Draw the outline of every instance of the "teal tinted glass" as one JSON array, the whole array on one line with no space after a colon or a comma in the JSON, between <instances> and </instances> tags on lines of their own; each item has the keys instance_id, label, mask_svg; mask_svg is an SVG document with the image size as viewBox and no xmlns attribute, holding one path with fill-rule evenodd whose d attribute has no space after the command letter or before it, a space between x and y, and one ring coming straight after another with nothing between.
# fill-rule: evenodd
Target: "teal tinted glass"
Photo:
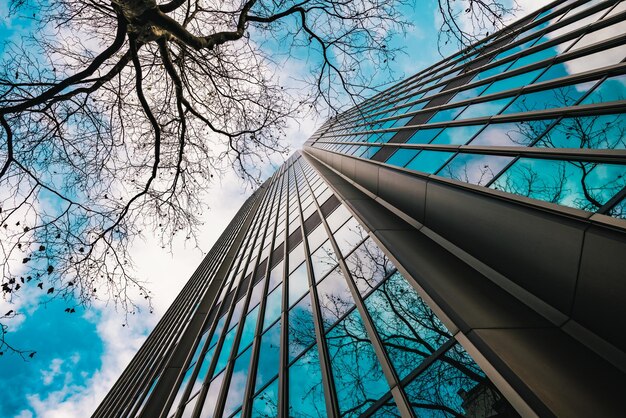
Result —
<instances>
[{"instance_id":1,"label":"teal tinted glass","mask_svg":"<svg viewBox=\"0 0 626 418\"><path fill-rule=\"evenodd\" d=\"M474 82L488 78L504 72L513 64L508 62L486 70L482 71L475 76L472 82ZM487 86L483 86L483 88Z\"/></svg>"},{"instance_id":2,"label":"teal tinted glass","mask_svg":"<svg viewBox=\"0 0 626 418\"><path fill-rule=\"evenodd\" d=\"M229 416L237 410L242 405L248 376L248 372L252 348L251 346L239 356L235 361L231 376L230 385L227 393L223 416Z\"/></svg>"},{"instance_id":3,"label":"teal tinted glass","mask_svg":"<svg viewBox=\"0 0 626 418\"><path fill-rule=\"evenodd\" d=\"M387 159L386 163L392 165L402 167L408 163L417 153L417 150L399 148Z\"/></svg>"},{"instance_id":4,"label":"teal tinted glass","mask_svg":"<svg viewBox=\"0 0 626 418\"><path fill-rule=\"evenodd\" d=\"M445 353L443 359L438 359L412 382L405 387L405 391L412 405L417 416L436 417L453 416L495 416L499 415L508 416L519 416L517 414L473 361L459 345L456 345Z\"/></svg>"},{"instance_id":5,"label":"teal tinted glass","mask_svg":"<svg viewBox=\"0 0 626 418\"><path fill-rule=\"evenodd\" d=\"M544 133L553 120L548 120L527 121L504 123L500 123L490 124L473 139L470 145L495 146L530 146L540 135Z\"/></svg>"},{"instance_id":6,"label":"teal tinted glass","mask_svg":"<svg viewBox=\"0 0 626 418\"><path fill-rule=\"evenodd\" d=\"M230 330L226 335L221 351L218 358L217 364L215 369L215 373L219 373L226 365L231 352L232 347L235 335L237 328L235 327Z\"/></svg>"},{"instance_id":7,"label":"teal tinted glass","mask_svg":"<svg viewBox=\"0 0 626 418\"><path fill-rule=\"evenodd\" d=\"M575 41L572 40L556 45L546 48L528 55L521 57L513 64L509 70L511 70L535 63L541 61L552 58L558 54L562 53ZM532 79L527 82L529 83L533 80Z\"/></svg>"},{"instance_id":8,"label":"teal tinted glass","mask_svg":"<svg viewBox=\"0 0 626 418\"><path fill-rule=\"evenodd\" d=\"M465 144L485 125L472 125L468 126L449 127L444 129L432 142L434 144L451 144L460 145Z\"/></svg>"},{"instance_id":9,"label":"teal tinted glass","mask_svg":"<svg viewBox=\"0 0 626 418\"><path fill-rule=\"evenodd\" d=\"M191 392L192 394L198 391L203 383L206 379L213 356L216 347L212 347L214 348L209 349L205 355L203 359Z\"/></svg>"},{"instance_id":10,"label":"teal tinted glass","mask_svg":"<svg viewBox=\"0 0 626 418\"><path fill-rule=\"evenodd\" d=\"M290 310L288 316L289 325L288 329L289 345L289 360L290 362L312 344L315 342L315 331L310 294L308 294Z\"/></svg>"},{"instance_id":11,"label":"teal tinted glass","mask_svg":"<svg viewBox=\"0 0 626 418\"><path fill-rule=\"evenodd\" d=\"M406 167L409 169L431 174L440 169L443 165L454 153L449 152L429 151L421 151Z\"/></svg>"},{"instance_id":12,"label":"teal tinted glass","mask_svg":"<svg viewBox=\"0 0 626 418\"><path fill-rule=\"evenodd\" d=\"M460 106L462 107L457 107L438 111L427 123L434 123L450 121L455 119L457 115L462 112L465 106Z\"/></svg>"},{"instance_id":13,"label":"teal tinted glass","mask_svg":"<svg viewBox=\"0 0 626 418\"><path fill-rule=\"evenodd\" d=\"M259 309L260 308L256 307L247 315L245 320L243 329L240 340L239 348L238 352L240 352L248 346L252 341L254 337L255 333L258 316Z\"/></svg>"},{"instance_id":14,"label":"teal tinted glass","mask_svg":"<svg viewBox=\"0 0 626 418\"><path fill-rule=\"evenodd\" d=\"M451 337L444 325L439 321L430 309L400 274L396 273L388 279L365 300L365 304L387 353L400 379L403 378L421 364L423 360L434 354L437 349Z\"/></svg>"},{"instance_id":15,"label":"teal tinted glass","mask_svg":"<svg viewBox=\"0 0 626 418\"><path fill-rule=\"evenodd\" d=\"M276 320L280 317L281 310L282 304L282 287L278 286L273 292L268 295L266 303L265 318L264 317L263 327L264 331L268 327Z\"/></svg>"},{"instance_id":16,"label":"teal tinted glass","mask_svg":"<svg viewBox=\"0 0 626 418\"><path fill-rule=\"evenodd\" d=\"M467 154L463 153L456 156L437 173L437 175L468 183L483 186L487 184L503 170L513 159L513 157L498 156L492 155L485 155Z\"/></svg>"},{"instance_id":17,"label":"teal tinted glass","mask_svg":"<svg viewBox=\"0 0 626 418\"><path fill-rule=\"evenodd\" d=\"M609 164L569 161L538 160L522 158L505 171L490 187L507 192L562 205L594 212L623 188L626 184L626 166Z\"/></svg>"},{"instance_id":18,"label":"teal tinted glass","mask_svg":"<svg viewBox=\"0 0 626 418\"><path fill-rule=\"evenodd\" d=\"M483 92L483 96L496 93L507 90L514 89L524 86L531 83L539 74L542 70L536 70L520 74L507 78L495 81Z\"/></svg>"},{"instance_id":19,"label":"teal tinted glass","mask_svg":"<svg viewBox=\"0 0 626 418\"><path fill-rule=\"evenodd\" d=\"M325 330L329 329L338 320L354 306L354 301L345 279L341 273L340 269L336 267L317 287L317 291L321 314Z\"/></svg>"},{"instance_id":20,"label":"teal tinted glass","mask_svg":"<svg viewBox=\"0 0 626 418\"><path fill-rule=\"evenodd\" d=\"M583 100L582 104L598 103L615 101L626 100L626 75L619 75L621 76L611 77L604 81L597 87Z\"/></svg>"},{"instance_id":21,"label":"teal tinted glass","mask_svg":"<svg viewBox=\"0 0 626 418\"><path fill-rule=\"evenodd\" d=\"M261 418L278 417L278 379L277 379L254 398L252 405L251 417L256 418Z\"/></svg>"},{"instance_id":22,"label":"teal tinted glass","mask_svg":"<svg viewBox=\"0 0 626 418\"><path fill-rule=\"evenodd\" d=\"M269 380L276 376L279 370L280 360L280 348L281 322L279 321L266 332L261 338L261 342L259 352L258 366L255 385L255 392L265 385Z\"/></svg>"},{"instance_id":23,"label":"teal tinted glass","mask_svg":"<svg viewBox=\"0 0 626 418\"><path fill-rule=\"evenodd\" d=\"M313 346L289 368L289 415L295 417L299 416L304 417L327 417L326 410L323 387L322 377L319 360L317 346Z\"/></svg>"},{"instance_id":24,"label":"teal tinted glass","mask_svg":"<svg viewBox=\"0 0 626 418\"><path fill-rule=\"evenodd\" d=\"M442 130L439 128L435 128L433 129L420 129L407 140L407 143L412 144L421 144L428 143Z\"/></svg>"},{"instance_id":25,"label":"teal tinted glass","mask_svg":"<svg viewBox=\"0 0 626 418\"><path fill-rule=\"evenodd\" d=\"M393 399L391 399L383 405L373 413L370 417L380 418L395 417L402 417L396 405L393 401Z\"/></svg>"},{"instance_id":26,"label":"teal tinted glass","mask_svg":"<svg viewBox=\"0 0 626 418\"><path fill-rule=\"evenodd\" d=\"M487 87L487 85L483 85L460 91L454 96L450 99L450 103L462 101L472 99L479 96Z\"/></svg>"},{"instance_id":27,"label":"teal tinted glass","mask_svg":"<svg viewBox=\"0 0 626 418\"><path fill-rule=\"evenodd\" d=\"M504 114L542 110L553 108L573 106L595 83L595 81L583 83L525 94L520 96L505 109L502 113Z\"/></svg>"},{"instance_id":28,"label":"teal tinted glass","mask_svg":"<svg viewBox=\"0 0 626 418\"><path fill-rule=\"evenodd\" d=\"M488 101L486 102L476 103L469 106L458 116L458 120L473 118L492 116L498 114L511 100L511 98L506 98Z\"/></svg>"},{"instance_id":29,"label":"teal tinted glass","mask_svg":"<svg viewBox=\"0 0 626 418\"><path fill-rule=\"evenodd\" d=\"M595 116L568 118L564 118L557 124L538 141L537 146L559 148L580 148L603 149L626 149L626 114L612 114L614 115Z\"/></svg>"},{"instance_id":30,"label":"teal tinted glass","mask_svg":"<svg viewBox=\"0 0 626 418\"><path fill-rule=\"evenodd\" d=\"M386 381L384 375L365 330L358 311L355 310L344 319L337 324L327 335L326 339L328 346L329 355L340 411L343 416L356 417L390 389Z\"/></svg>"},{"instance_id":31,"label":"teal tinted glass","mask_svg":"<svg viewBox=\"0 0 626 418\"><path fill-rule=\"evenodd\" d=\"M626 219L626 198L624 198L613 207L611 208L607 214L607 215L612 216L617 218Z\"/></svg>"},{"instance_id":32,"label":"teal tinted glass","mask_svg":"<svg viewBox=\"0 0 626 418\"><path fill-rule=\"evenodd\" d=\"M396 270L393 264L378 246L369 237L365 242L358 247L346 260L346 264L352 278L360 294L364 297L386 277Z\"/></svg>"}]
</instances>

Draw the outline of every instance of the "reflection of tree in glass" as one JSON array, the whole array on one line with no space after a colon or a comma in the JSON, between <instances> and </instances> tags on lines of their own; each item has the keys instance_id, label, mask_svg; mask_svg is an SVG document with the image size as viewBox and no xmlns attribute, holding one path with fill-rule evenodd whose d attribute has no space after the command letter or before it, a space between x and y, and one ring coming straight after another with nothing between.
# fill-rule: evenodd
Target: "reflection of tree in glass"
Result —
<instances>
[{"instance_id":1,"label":"reflection of tree in glass","mask_svg":"<svg viewBox=\"0 0 626 418\"><path fill-rule=\"evenodd\" d=\"M623 167L594 162L574 161L536 161L522 159L512 167L496 183L496 187L507 192L595 212L626 184ZM542 147L557 148L613 149L626 147L626 121L622 115L607 115L605 116L595 116L566 118L537 141L536 146Z\"/></svg>"},{"instance_id":2,"label":"reflection of tree in glass","mask_svg":"<svg viewBox=\"0 0 626 418\"><path fill-rule=\"evenodd\" d=\"M364 295L372 289L384 278L394 271L395 267L388 258L372 240L368 239L353 252L346 260L346 264L355 283L361 294Z\"/></svg>"}]
</instances>

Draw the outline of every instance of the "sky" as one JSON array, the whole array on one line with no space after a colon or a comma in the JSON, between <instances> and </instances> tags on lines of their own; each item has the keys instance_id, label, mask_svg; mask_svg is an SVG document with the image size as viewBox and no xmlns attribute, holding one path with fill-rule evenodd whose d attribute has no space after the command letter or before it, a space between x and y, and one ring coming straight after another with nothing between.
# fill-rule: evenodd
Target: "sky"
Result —
<instances>
[{"instance_id":1,"label":"sky","mask_svg":"<svg viewBox=\"0 0 626 418\"><path fill-rule=\"evenodd\" d=\"M199 234L201 249L186 247L184 241L174 242L172 254L162 249L155 238L147 235L144 241L137 242L130 250L136 266L135 276L146 281L153 294L154 314L145 309L129 318L126 324L124 315L112 307L98 304L70 315L64 312L66 305L57 300L41 305L38 299L23 294L17 305L22 314L12 322L9 337L15 346L27 347L38 352L31 360L23 361L16 356L6 355L0 358L0 392L3 396L0 406L0 417L84 417L90 415L116 380L197 266L252 190L243 186L234 174L223 177L208 193L210 209L206 214L207 219ZM406 9L406 17L415 24L405 35L396 37L393 42L407 49L395 61L396 76L409 76L441 59L437 46L435 0L417 0L420 8ZM310 117L291 124L287 132L287 138L292 149L298 149L324 120L320 118ZM6 2L0 2L0 40L16 39L29 31L29 21L7 17ZM524 0L518 2L523 9L518 18L546 3L540 0ZM301 67L299 62L290 62L283 70L287 77ZM446 56L456 51L449 47ZM0 302L0 310L8 306ZM265 172L272 173L269 166Z\"/></svg>"}]
</instances>

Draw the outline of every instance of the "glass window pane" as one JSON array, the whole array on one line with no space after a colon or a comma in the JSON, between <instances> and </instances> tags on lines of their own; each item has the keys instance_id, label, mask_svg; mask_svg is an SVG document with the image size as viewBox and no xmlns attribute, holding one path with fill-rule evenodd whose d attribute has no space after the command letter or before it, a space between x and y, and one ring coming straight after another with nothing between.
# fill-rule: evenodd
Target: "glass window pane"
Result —
<instances>
[{"instance_id":1,"label":"glass window pane","mask_svg":"<svg viewBox=\"0 0 626 418\"><path fill-rule=\"evenodd\" d=\"M318 354L317 346L313 346L289 368L289 417L327 417L324 395L322 377Z\"/></svg>"},{"instance_id":2,"label":"glass window pane","mask_svg":"<svg viewBox=\"0 0 626 418\"><path fill-rule=\"evenodd\" d=\"M278 417L278 379L277 379L258 395L254 399L252 405L251 417L256 418L263 418Z\"/></svg>"},{"instance_id":3,"label":"glass window pane","mask_svg":"<svg viewBox=\"0 0 626 418\"><path fill-rule=\"evenodd\" d=\"M505 171L490 187L495 189L536 199L594 212L618 192L626 185L626 166L611 164L604 164L584 162L540 160L522 158Z\"/></svg>"},{"instance_id":4,"label":"glass window pane","mask_svg":"<svg viewBox=\"0 0 626 418\"><path fill-rule=\"evenodd\" d=\"M392 165L402 167L407 163L417 154L417 150L400 148L387 159L386 163Z\"/></svg>"},{"instance_id":5,"label":"glass window pane","mask_svg":"<svg viewBox=\"0 0 626 418\"><path fill-rule=\"evenodd\" d=\"M269 283L268 292L270 292L278 285L283 282L282 281L284 266L283 261L280 261L271 271L269 277Z\"/></svg>"},{"instance_id":6,"label":"glass window pane","mask_svg":"<svg viewBox=\"0 0 626 418\"><path fill-rule=\"evenodd\" d=\"M216 347L213 347L207 351L203 360L197 376L192 389L190 393L194 393L199 390L202 385L206 379L213 356Z\"/></svg>"},{"instance_id":7,"label":"glass window pane","mask_svg":"<svg viewBox=\"0 0 626 418\"><path fill-rule=\"evenodd\" d=\"M326 337L331 365L340 411L345 416L356 417L389 390L386 380L373 348L369 340L358 312L355 310L341 321L328 333Z\"/></svg>"},{"instance_id":8,"label":"glass window pane","mask_svg":"<svg viewBox=\"0 0 626 418\"><path fill-rule=\"evenodd\" d=\"M491 155L483 155L467 154L461 153L456 156L437 173L437 175L476 185L486 185L506 167L514 158L510 157Z\"/></svg>"},{"instance_id":9,"label":"glass window pane","mask_svg":"<svg viewBox=\"0 0 626 418\"><path fill-rule=\"evenodd\" d=\"M215 370L215 373L218 373L223 370L227 363L230 355L235 335L237 329L238 328L234 327L227 333L219 356Z\"/></svg>"},{"instance_id":10,"label":"glass window pane","mask_svg":"<svg viewBox=\"0 0 626 418\"><path fill-rule=\"evenodd\" d=\"M315 342L315 332L310 294L308 294L289 311L288 319L289 323L289 359L290 363L295 358L303 351Z\"/></svg>"},{"instance_id":11,"label":"glass window pane","mask_svg":"<svg viewBox=\"0 0 626 418\"><path fill-rule=\"evenodd\" d=\"M269 294L266 301L265 316L263 324L263 330L267 329L273 322L279 318L282 310L282 286L278 286L273 292Z\"/></svg>"},{"instance_id":12,"label":"glass window pane","mask_svg":"<svg viewBox=\"0 0 626 418\"><path fill-rule=\"evenodd\" d=\"M221 373L221 374L214 378L209 387L204 403L202 411L200 415L201 418L212 418L214 414L215 406L217 402L220 390L225 373Z\"/></svg>"},{"instance_id":13,"label":"glass window pane","mask_svg":"<svg viewBox=\"0 0 626 418\"><path fill-rule=\"evenodd\" d=\"M434 144L449 144L460 145L465 144L485 125L472 125L470 126L462 126L445 128L432 142Z\"/></svg>"},{"instance_id":14,"label":"glass window pane","mask_svg":"<svg viewBox=\"0 0 626 418\"><path fill-rule=\"evenodd\" d=\"M333 250L331 242L328 240L311 255L311 261L313 269L314 276L314 280L318 281L323 278L325 274L329 272L337 263L337 259Z\"/></svg>"},{"instance_id":15,"label":"glass window pane","mask_svg":"<svg viewBox=\"0 0 626 418\"><path fill-rule=\"evenodd\" d=\"M433 129L420 129L414 134L410 137L407 143L414 144L423 144L431 142L434 137L441 132L442 128L435 128Z\"/></svg>"},{"instance_id":16,"label":"glass window pane","mask_svg":"<svg viewBox=\"0 0 626 418\"><path fill-rule=\"evenodd\" d=\"M240 352L248 346L252 341L254 337L255 333L258 316L259 308L257 307L250 312L247 316L245 320L243 329L242 334L240 340L239 348L238 352Z\"/></svg>"},{"instance_id":17,"label":"glass window pane","mask_svg":"<svg viewBox=\"0 0 626 418\"><path fill-rule=\"evenodd\" d=\"M593 70L599 68L616 64L622 61L626 56L626 44L588 55L558 63L551 66L536 82L540 82Z\"/></svg>"},{"instance_id":18,"label":"glass window pane","mask_svg":"<svg viewBox=\"0 0 626 418\"><path fill-rule=\"evenodd\" d=\"M498 92L518 88L524 86L531 83L538 75L542 70L536 70L520 74L507 78L496 81L489 86L482 94L484 96L489 94L493 94Z\"/></svg>"},{"instance_id":19,"label":"glass window pane","mask_svg":"<svg viewBox=\"0 0 626 418\"><path fill-rule=\"evenodd\" d=\"M536 146L544 147L565 148L617 149L622 149L626 148L626 114L619 114L615 115L593 116L586 117L564 118L539 140Z\"/></svg>"},{"instance_id":20,"label":"glass window pane","mask_svg":"<svg viewBox=\"0 0 626 418\"><path fill-rule=\"evenodd\" d=\"M515 411L495 388L473 361L460 346L457 345L444 354L445 360L437 360L404 389L417 416L519 416Z\"/></svg>"},{"instance_id":21,"label":"glass window pane","mask_svg":"<svg viewBox=\"0 0 626 418\"><path fill-rule=\"evenodd\" d=\"M465 107L463 106L438 111L427 123L434 123L450 121L455 119L457 115L462 112Z\"/></svg>"},{"instance_id":22,"label":"glass window pane","mask_svg":"<svg viewBox=\"0 0 626 418\"><path fill-rule=\"evenodd\" d=\"M261 338L257 373L255 385L255 393L259 389L275 376L278 374L280 362L279 354L281 329L281 322L279 321L266 332Z\"/></svg>"},{"instance_id":23,"label":"glass window pane","mask_svg":"<svg viewBox=\"0 0 626 418\"><path fill-rule=\"evenodd\" d=\"M359 292L363 297L367 294L381 281L395 270L395 266L392 263L377 245L369 238L352 253L346 260L346 264Z\"/></svg>"},{"instance_id":24,"label":"glass window pane","mask_svg":"<svg viewBox=\"0 0 626 418\"><path fill-rule=\"evenodd\" d=\"M345 279L338 267L330 273L317 287L320 309L325 330L329 329L332 325L354 306L354 301L351 294Z\"/></svg>"},{"instance_id":25,"label":"glass window pane","mask_svg":"<svg viewBox=\"0 0 626 418\"><path fill-rule=\"evenodd\" d=\"M370 314L377 331L393 365L401 379L411 372L451 337L444 325L438 319L417 293L400 274L396 273L387 280L365 300L365 304Z\"/></svg>"},{"instance_id":26,"label":"glass window pane","mask_svg":"<svg viewBox=\"0 0 626 418\"><path fill-rule=\"evenodd\" d=\"M346 207L340 204L331 214L327 216L327 222L331 232L335 232L341 225L351 217L350 213Z\"/></svg>"},{"instance_id":27,"label":"glass window pane","mask_svg":"<svg viewBox=\"0 0 626 418\"><path fill-rule=\"evenodd\" d=\"M297 268L303 262L305 257L304 252L303 244L301 243L289 253L288 263L289 261L289 271L291 272Z\"/></svg>"},{"instance_id":28,"label":"glass window pane","mask_svg":"<svg viewBox=\"0 0 626 418\"><path fill-rule=\"evenodd\" d=\"M323 223L321 223L307 236L309 248L309 252L313 252L327 239L327 235Z\"/></svg>"},{"instance_id":29,"label":"glass window pane","mask_svg":"<svg viewBox=\"0 0 626 418\"><path fill-rule=\"evenodd\" d=\"M553 120L525 121L518 122L490 124L473 139L470 145L505 146L530 146L540 135L544 133Z\"/></svg>"},{"instance_id":30,"label":"glass window pane","mask_svg":"<svg viewBox=\"0 0 626 418\"><path fill-rule=\"evenodd\" d=\"M229 387L227 392L223 416L229 416L239 408L242 404L246 386L252 347L250 347L236 359L233 368Z\"/></svg>"},{"instance_id":31,"label":"glass window pane","mask_svg":"<svg viewBox=\"0 0 626 418\"><path fill-rule=\"evenodd\" d=\"M428 151L426 150L419 153L406 167L407 168L429 174L436 172L454 153L450 152Z\"/></svg>"},{"instance_id":32,"label":"glass window pane","mask_svg":"<svg viewBox=\"0 0 626 418\"><path fill-rule=\"evenodd\" d=\"M626 219L626 198L624 199L623 199L614 206L607 214L607 215L622 219Z\"/></svg>"},{"instance_id":33,"label":"glass window pane","mask_svg":"<svg viewBox=\"0 0 626 418\"><path fill-rule=\"evenodd\" d=\"M333 234L338 247L344 257L364 239L368 236L364 229L355 218L352 218L342 226L338 231Z\"/></svg>"},{"instance_id":34,"label":"glass window pane","mask_svg":"<svg viewBox=\"0 0 626 418\"><path fill-rule=\"evenodd\" d=\"M583 100L582 104L586 104L607 102L625 100L626 98L626 75L619 75L621 76L611 77L604 81L597 87Z\"/></svg>"},{"instance_id":35,"label":"glass window pane","mask_svg":"<svg viewBox=\"0 0 626 418\"><path fill-rule=\"evenodd\" d=\"M495 100L479 103L476 103L469 106L459 115L458 120L473 118L492 116L498 114L511 100L511 98L505 98L501 99Z\"/></svg>"},{"instance_id":36,"label":"glass window pane","mask_svg":"<svg viewBox=\"0 0 626 418\"><path fill-rule=\"evenodd\" d=\"M596 82L592 81L563 87L524 94L515 99L502 113L505 114L549 109L551 108L566 107L574 105Z\"/></svg>"},{"instance_id":37,"label":"glass window pane","mask_svg":"<svg viewBox=\"0 0 626 418\"><path fill-rule=\"evenodd\" d=\"M299 267L290 274L288 283L289 293L289 306L291 306L301 297L307 292L309 288L309 284L307 272L306 263L302 263Z\"/></svg>"}]
</instances>

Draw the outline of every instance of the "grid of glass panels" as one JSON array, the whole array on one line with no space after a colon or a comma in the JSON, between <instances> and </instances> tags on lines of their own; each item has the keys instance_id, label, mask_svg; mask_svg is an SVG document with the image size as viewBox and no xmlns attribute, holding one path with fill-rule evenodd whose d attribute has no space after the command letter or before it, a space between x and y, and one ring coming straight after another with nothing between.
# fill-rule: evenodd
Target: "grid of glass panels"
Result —
<instances>
[{"instance_id":1,"label":"grid of glass panels","mask_svg":"<svg viewBox=\"0 0 626 418\"><path fill-rule=\"evenodd\" d=\"M447 178L534 199L625 219L626 176L626 2L591 0L555 2L551 8L539 12L513 27L416 75L328 122L308 141L307 145L403 168L419 175Z\"/></svg>"},{"instance_id":2,"label":"grid of glass panels","mask_svg":"<svg viewBox=\"0 0 626 418\"><path fill-rule=\"evenodd\" d=\"M516 412L386 256L313 168L297 153L274 175L227 275L218 298L178 380L177 390L170 398L170 417L274 417L278 415L296 417L355 416L400 416L401 409L417 416L471 416L478 411L490 415Z\"/></svg>"}]
</instances>

